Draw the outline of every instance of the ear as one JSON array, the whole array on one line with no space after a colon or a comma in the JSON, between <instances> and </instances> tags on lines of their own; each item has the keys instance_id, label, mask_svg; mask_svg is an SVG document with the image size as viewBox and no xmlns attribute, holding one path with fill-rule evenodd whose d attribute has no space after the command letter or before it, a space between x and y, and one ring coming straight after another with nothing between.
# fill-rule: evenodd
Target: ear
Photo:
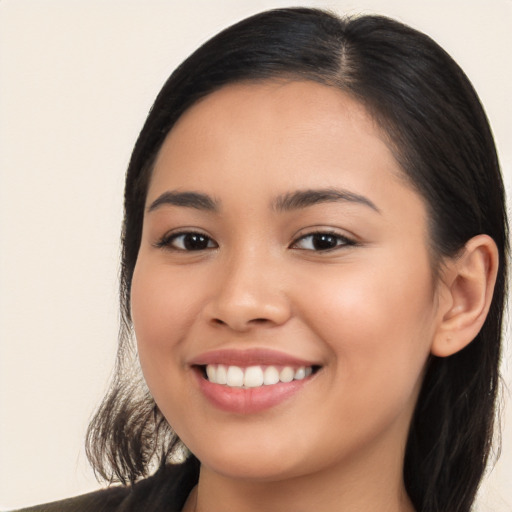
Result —
<instances>
[{"instance_id":1,"label":"ear","mask_svg":"<svg viewBox=\"0 0 512 512\"><path fill-rule=\"evenodd\" d=\"M447 357L463 349L476 337L484 323L491 304L497 274L499 259L497 247L493 239L486 235L478 235L468 241L461 253L447 262L443 272L441 286L443 290L440 295L439 306L440 320L431 347L431 353L436 356Z\"/></svg>"}]
</instances>

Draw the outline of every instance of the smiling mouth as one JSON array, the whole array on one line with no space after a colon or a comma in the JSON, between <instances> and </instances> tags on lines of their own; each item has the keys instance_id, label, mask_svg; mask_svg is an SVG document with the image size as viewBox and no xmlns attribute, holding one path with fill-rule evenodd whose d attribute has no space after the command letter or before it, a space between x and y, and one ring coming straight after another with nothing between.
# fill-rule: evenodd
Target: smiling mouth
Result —
<instances>
[{"instance_id":1,"label":"smiling mouth","mask_svg":"<svg viewBox=\"0 0 512 512\"><path fill-rule=\"evenodd\" d=\"M293 381L299 381L307 378L318 371L320 367L315 365L311 366L295 366L256 365L244 367L234 365L212 364L198 366L203 378L213 384L221 385L229 388L252 389L267 386L272 386L281 383L289 383Z\"/></svg>"}]
</instances>

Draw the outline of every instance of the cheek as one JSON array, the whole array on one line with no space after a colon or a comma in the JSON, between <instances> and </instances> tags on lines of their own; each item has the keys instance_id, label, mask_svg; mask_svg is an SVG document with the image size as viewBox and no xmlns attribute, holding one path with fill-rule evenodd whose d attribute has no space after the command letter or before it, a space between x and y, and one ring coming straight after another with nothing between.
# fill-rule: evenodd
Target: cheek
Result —
<instances>
[{"instance_id":1,"label":"cheek","mask_svg":"<svg viewBox=\"0 0 512 512\"><path fill-rule=\"evenodd\" d=\"M192 292L194 286L187 286L180 273L170 274L168 267L142 257L138 261L134 271L131 292L131 312L138 350L138 355L144 378L151 394L169 422L175 427L180 425L179 419L187 416L187 406L180 398L187 392L181 372L185 366L181 348L194 320L197 316L197 295Z\"/></svg>"},{"instance_id":2,"label":"cheek","mask_svg":"<svg viewBox=\"0 0 512 512\"><path fill-rule=\"evenodd\" d=\"M307 289L311 291L303 301L301 308L304 316L308 317L310 325L314 326L317 336L329 346L337 367L336 379L343 384L339 388L350 389L360 397L361 403L372 404L378 407L385 395L394 395L399 402L407 401L416 389L426 362L434 332L434 310L429 267L427 262L424 266L406 266L394 261L394 265L376 267L371 272L367 265L358 272L354 265L348 272L341 268L338 276L322 279L318 276L323 283L306 283Z\"/></svg>"},{"instance_id":3,"label":"cheek","mask_svg":"<svg viewBox=\"0 0 512 512\"><path fill-rule=\"evenodd\" d=\"M194 318L194 312L195 298L191 287L184 286L180 281L179 276L171 276L165 265L148 264L142 256L138 261L134 271L131 292L131 313L139 352L139 356L146 380L151 380L151 375L157 371L161 362L168 359L182 342Z\"/></svg>"}]
</instances>

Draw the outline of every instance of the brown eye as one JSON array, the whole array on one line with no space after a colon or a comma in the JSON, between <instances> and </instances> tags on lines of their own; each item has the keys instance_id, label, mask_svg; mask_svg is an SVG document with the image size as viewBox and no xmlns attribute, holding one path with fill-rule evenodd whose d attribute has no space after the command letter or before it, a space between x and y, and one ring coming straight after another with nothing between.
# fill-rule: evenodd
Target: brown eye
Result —
<instances>
[{"instance_id":1,"label":"brown eye","mask_svg":"<svg viewBox=\"0 0 512 512\"><path fill-rule=\"evenodd\" d=\"M338 234L318 232L306 235L297 240L293 246L295 248L314 251L325 251L349 245L354 245L353 241L345 237Z\"/></svg>"},{"instance_id":2,"label":"brown eye","mask_svg":"<svg viewBox=\"0 0 512 512\"><path fill-rule=\"evenodd\" d=\"M163 239L158 245L161 247L165 247L173 250L190 251L200 251L217 247L217 244L209 237L201 233L193 232L189 232L187 233L180 233L174 234Z\"/></svg>"}]
</instances>

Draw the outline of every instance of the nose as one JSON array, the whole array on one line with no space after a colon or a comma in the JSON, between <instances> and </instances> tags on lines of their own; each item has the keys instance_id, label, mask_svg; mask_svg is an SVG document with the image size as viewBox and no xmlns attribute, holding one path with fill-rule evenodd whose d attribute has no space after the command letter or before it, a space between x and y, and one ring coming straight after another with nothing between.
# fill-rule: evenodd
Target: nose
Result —
<instances>
[{"instance_id":1,"label":"nose","mask_svg":"<svg viewBox=\"0 0 512 512\"><path fill-rule=\"evenodd\" d=\"M248 331L258 326L272 327L284 324L291 317L291 306L285 290L285 277L278 264L252 251L249 255L240 253L231 257L223 264L216 277L215 289L204 309L208 322L218 326L224 326L238 332Z\"/></svg>"}]
</instances>

